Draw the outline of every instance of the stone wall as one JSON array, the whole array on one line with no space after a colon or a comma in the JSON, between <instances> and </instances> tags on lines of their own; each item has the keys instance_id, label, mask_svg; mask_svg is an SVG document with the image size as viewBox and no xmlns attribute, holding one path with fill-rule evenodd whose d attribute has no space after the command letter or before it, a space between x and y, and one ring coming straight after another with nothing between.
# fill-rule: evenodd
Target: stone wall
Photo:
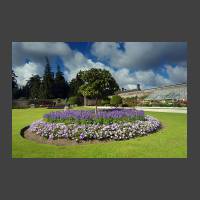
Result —
<instances>
[{"instance_id":1,"label":"stone wall","mask_svg":"<svg viewBox=\"0 0 200 200\"><path fill-rule=\"evenodd\" d=\"M12 107L15 108L25 108L29 107L30 103L30 100L12 100Z\"/></svg>"},{"instance_id":2,"label":"stone wall","mask_svg":"<svg viewBox=\"0 0 200 200\"><path fill-rule=\"evenodd\" d=\"M95 99L91 99L84 97L84 105L87 106L95 106L96 100ZM97 102L97 105L101 103L101 102L100 98Z\"/></svg>"}]
</instances>

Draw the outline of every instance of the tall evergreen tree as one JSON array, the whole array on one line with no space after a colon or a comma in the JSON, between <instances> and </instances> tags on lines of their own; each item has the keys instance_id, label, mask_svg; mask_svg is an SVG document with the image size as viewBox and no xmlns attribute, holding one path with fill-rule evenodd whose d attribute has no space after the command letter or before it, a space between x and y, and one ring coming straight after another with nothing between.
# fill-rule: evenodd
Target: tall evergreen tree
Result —
<instances>
[{"instance_id":1,"label":"tall evergreen tree","mask_svg":"<svg viewBox=\"0 0 200 200\"><path fill-rule=\"evenodd\" d=\"M54 96L57 98L66 98L68 96L69 90L69 86L63 75L63 72L61 70L59 65L57 65L57 70L55 79L54 90Z\"/></svg>"},{"instance_id":2,"label":"tall evergreen tree","mask_svg":"<svg viewBox=\"0 0 200 200\"><path fill-rule=\"evenodd\" d=\"M18 97L18 86L16 78L18 77L16 75L13 69L12 71L12 98L14 99Z\"/></svg>"},{"instance_id":3,"label":"tall evergreen tree","mask_svg":"<svg viewBox=\"0 0 200 200\"><path fill-rule=\"evenodd\" d=\"M40 97L43 97L45 99L49 99L54 98L54 76L52 72L51 71L50 62L49 64L49 59L46 57L45 56L46 60L46 64L44 73L41 87L40 88Z\"/></svg>"}]
</instances>

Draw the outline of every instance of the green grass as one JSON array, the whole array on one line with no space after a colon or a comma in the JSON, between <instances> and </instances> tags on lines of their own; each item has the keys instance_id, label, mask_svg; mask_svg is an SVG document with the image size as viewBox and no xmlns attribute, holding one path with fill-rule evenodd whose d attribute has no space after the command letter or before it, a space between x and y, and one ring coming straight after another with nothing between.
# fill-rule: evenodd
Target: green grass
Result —
<instances>
[{"instance_id":1,"label":"green grass","mask_svg":"<svg viewBox=\"0 0 200 200\"><path fill-rule=\"evenodd\" d=\"M187 158L187 114L169 113L146 112L144 113L149 114L159 119L163 123L164 127L162 130L149 136L141 137L134 139L123 141L115 141L106 143L96 144L87 144L72 146L56 146L45 144L39 144L35 142L31 141L25 139L20 136L20 130L24 127L30 124L34 121L38 119L42 118L43 114L53 111L49 109L39 108L40 109L12 109L12 157L15 158ZM76 109L82 109L81 107Z\"/></svg>"}]
</instances>

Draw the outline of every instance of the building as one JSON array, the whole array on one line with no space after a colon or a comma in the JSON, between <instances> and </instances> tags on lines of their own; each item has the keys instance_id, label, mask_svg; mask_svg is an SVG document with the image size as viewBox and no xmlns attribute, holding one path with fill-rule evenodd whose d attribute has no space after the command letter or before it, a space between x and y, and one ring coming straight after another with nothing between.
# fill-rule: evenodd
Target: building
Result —
<instances>
[{"instance_id":1,"label":"building","mask_svg":"<svg viewBox=\"0 0 200 200\"><path fill-rule=\"evenodd\" d=\"M145 100L178 100L187 101L187 83L182 83L180 84L170 85L154 88L147 89L141 90L139 84L137 85L137 89L131 90L122 91L115 93L118 95L122 97L123 98L135 97L137 96L138 98L143 97L145 97Z\"/></svg>"}]
</instances>

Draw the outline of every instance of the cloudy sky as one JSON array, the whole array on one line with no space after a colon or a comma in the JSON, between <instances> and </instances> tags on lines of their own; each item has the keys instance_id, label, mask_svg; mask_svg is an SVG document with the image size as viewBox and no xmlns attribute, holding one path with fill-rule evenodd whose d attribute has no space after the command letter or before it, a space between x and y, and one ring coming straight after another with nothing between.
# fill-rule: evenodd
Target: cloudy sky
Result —
<instances>
[{"instance_id":1,"label":"cloudy sky","mask_svg":"<svg viewBox=\"0 0 200 200\"><path fill-rule=\"evenodd\" d=\"M187 42L12 42L12 67L18 77L17 78L18 84L22 85L26 84L26 81L33 75L38 74L42 76L45 64L45 56L48 56L53 71L55 71L58 63L60 65L65 77L69 81L75 77L77 73L81 70L92 68L92 67L105 69L109 70L119 84L121 88L132 89L136 88L137 83L141 84L141 88L147 88L178 83L182 83L187 81Z\"/></svg>"}]
</instances>

